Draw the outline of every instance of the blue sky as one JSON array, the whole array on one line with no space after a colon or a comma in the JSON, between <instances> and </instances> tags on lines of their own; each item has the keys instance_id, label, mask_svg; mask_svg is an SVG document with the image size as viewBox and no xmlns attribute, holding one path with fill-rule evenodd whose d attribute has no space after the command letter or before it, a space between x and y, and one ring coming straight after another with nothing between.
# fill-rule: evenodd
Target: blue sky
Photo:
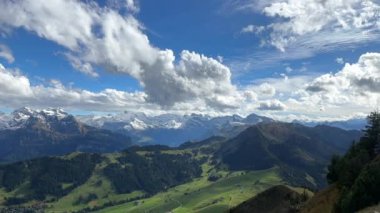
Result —
<instances>
[{"instance_id":1,"label":"blue sky","mask_svg":"<svg viewBox=\"0 0 380 213\"><path fill-rule=\"evenodd\" d=\"M40 0L17 0L0 2L0 62L3 68L0 74L0 109L7 110L27 106L38 108L53 107L62 107L72 112L95 113L125 111L140 111L156 114L166 113L241 114L257 113L285 120L300 119L344 119L363 115L376 108L380 102L380 75L379 32L380 28L379 13L380 3L376 0L361 1L357 0L338 1L328 0L323 3L316 0L299 1L293 0L211 0L207 1L163 0L103 0L99 1L55 0L49 2Z\"/></svg>"}]
</instances>

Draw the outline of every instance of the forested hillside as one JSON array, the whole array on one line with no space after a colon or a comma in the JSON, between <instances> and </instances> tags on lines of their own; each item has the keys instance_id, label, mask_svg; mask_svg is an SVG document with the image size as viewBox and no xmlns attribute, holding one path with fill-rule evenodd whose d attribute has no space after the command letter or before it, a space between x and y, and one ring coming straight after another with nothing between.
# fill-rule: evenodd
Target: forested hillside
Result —
<instances>
[{"instance_id":1,"label":"forested hillside","mask_svg":"<svg viewBox=\"0 0 380 213\"><path fill-rule=\"evenodd\" d=\"M332 160L327 177L329 183L336 183L340 192L340 197L335 208L337 212L353 212L378 203L380 200L380 148L380 112L373 112L368 117L368 125L365 130L365 135L356 143L352 145L347 154L342 157L335 156Z\"/></svg>"}]
</instances>

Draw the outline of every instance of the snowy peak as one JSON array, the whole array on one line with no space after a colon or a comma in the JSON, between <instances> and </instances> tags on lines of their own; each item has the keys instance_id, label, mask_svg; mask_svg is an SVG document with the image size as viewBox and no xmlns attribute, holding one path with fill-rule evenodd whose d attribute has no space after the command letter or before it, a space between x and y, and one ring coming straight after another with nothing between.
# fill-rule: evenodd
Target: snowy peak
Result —
<instances>
[{"instance_id":1,"label":"snowy peak","mask_svg":"<svg viewBox=\"0 0 380 213\"><path fill-rule=\"evenodd\" d=\"M13 112L8 116L0 116L0 123L1 121L0 129L17 129L25 127L30 127L34 126L41 127L48 129L54 128L58 126L65 126L72 124L78 125L74 117L70 115L61 109L55 108L51 108L39 110L32 109L27 107L22 108L18 109Z\"/></svg>"},{"instance_id":2,"label":"snowy peak","mask_svg":"<svg viewBox=\"0 0 380 213\"><path fill-rule=\"evenodd\" d=\"M118 129L142 131L149 129L173 129L210 128L222 128L228 125L232 126L243 125L249 125L271 120L271 119L253 114L245 118L237 115L214 117L206 115L194 114L186 115L164 114L156 116L148 116L143 113L137 113L125 112L120 114L101 116L78 116L77 118L81 121L89 125L113 130Z\"/></svg>"},{"instance_id":3,"label":"snowy peak","mask_svg":"<svg viewBox=\"0 0 380 213\"><path fill-rule=\"evenodd\" d=\"M34 110L30 108L26 107L24 107L14 111L12 114L14 120L18 121L27 120L32 117L47 118L53 118L62 119L70 115L61 109L51 108L40 110Z\"/></svg>"},{"instance_id":4,"label":"snowy peak","mask_svg":"<svg viewBox=\"0 0 380 213\"><path fill-rule=\"evenodd\" d=\"M70 115L61 109L60 108L56 109L58 108L49 108L51 109L41 110L40 113L45 115L46 118L46 116L55 117L59 119L62 119Z\"/></svg>"},{"instance_id":5,"label":"snowy peak","mask_svg":"<svg viewBox=\"0 0 380 213\"><path fill-rule=\"evenodd\" d=\"M139 131L145 130L151 127L143 121L138 119L139 118L134 118L136 119L133 119L130 123L125 126L124 125L124 129L129 130L141 130Z\"/></svg>"},{"instance_id":6,"label":"snowy peak","mask_svg":"<svg viewBox=\"0 0 380 213\"><path fill-rule=\"evenodd\" d=\"M24 107L16 110L12 113L13 119L13 120L17 122L24 121L28 120L30 117L34 116L35 113L36 112L31 109L27 107Z\"/></svg>"},{"instance_id":7,"label":"snowy peak","mask_svg":"<svg viewBox=\"0 0 380 213\"><path fill-rule=\"evenodd\" d=\"M116 126L123 128L123 126L121 126L122 123L128 123L132 122L136 119L143 121L147 120L149 118L143 113L138 113L125 112L116 114L100 115L84 115L76 116L77 119L84 123L88 124L88 125L100 128L108 125L115 126L115 123L116 124L121 124Z\"/></svg>"}]
</instances>

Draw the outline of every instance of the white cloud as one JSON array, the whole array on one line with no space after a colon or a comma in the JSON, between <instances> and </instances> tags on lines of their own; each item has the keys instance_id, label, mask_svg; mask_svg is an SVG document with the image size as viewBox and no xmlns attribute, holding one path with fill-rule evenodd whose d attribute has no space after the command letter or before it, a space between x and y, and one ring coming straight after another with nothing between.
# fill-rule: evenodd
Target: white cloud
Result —
<instances>
[{"instance_id":1,"label":"white cloud","mask_svg":"<svg viewBox=\"0 0 380 213\"><path fill-rule=\"evenodd\" d=\"M294 0L288 0L284 1L276 1L267 6L263 10L264 14L269 17L281 17L280 21L271 24L270 41L268 42L282 51L286 50L288 46L296 45L300 39L309 38L315 39L312 43L308 43L308 48L319 47L316 45L326 45L330 46L335 44L344 42L347 38L354 42L358 43L376 39L373 35L379 35L380 17L380 6L375 0L343 0L339 1L333 0L327 0L323 1L317 0L306 0L302 1ZM322 36L328 34L328 39Z\"/></svg>"},{"instance_id":2,"label":"white cloud","mask_svg":"<svg viewBox=\"0 0 380 213\"><path fill-rule=\"evenodd\" d=\"M339 64L344 64L345 63L343 58L339 57L340 58L336 58L336 62Z\"/></svg>"},{"instance_id":3,"label":"white cloud","mask_svg":"<svg viewBox=\"0 0 380 213\"><path fill-rule=\"evenodd\" d=\"M303 120L316 120L320 121L329 120L342 120L357 117L362 117L372 111L377 109L380 104L380 53L366 53L359 57L357 62L352 64L346 63L344 67L336 72L327 74L307 73L301 76L290 76L287 78L271 78L256 80L252 85L260 85L266 83L276 89L276 94L270 98L259 93L257 101L260 105L256 109L263 109L262 114L283 120L290 121L294 119ZM286 107L286 111L278 111L264 110L270 108L272 100L280 100ZM258 86L254 86L249 88L254 91L258 91Z\"/></svg>"},{"instance_id":4,"label":"white cloud","mask_svg":"<svg viewBox=\"0 0 380 213\"><path fill-rule=\"evenodd\" d=\"M4 58L8 63L12 63L16 60L15 59L11 51L6 45L0 44L0 58Z\"/></svg>"},{"instance_id":5,"label":"white cloud","mask_svg":"<svg viewBox=\"0 0 380 213\"><path fill-rule=\"evenodd\" d=\"M32 94L32 90L30 88L30 83L28 79L24 76L20 75L17 70L12 70L6 71L4 67L0 65L0 97L4 98L4 102L11 101L13 97L20 97L22 98L27 97Z\"/></svg>"},{"instance_id":6,"label":"white cloud","mask_svg":"<svg viewBox=\"0 0 380 213\"><path fill-rule=\"evenodd\" d=\"M195 101L199 100L213 107L220 109L235 107L241 97L236 88L231 82L231 73L229 69L218 61L200 54L184 50L180 55L180 59L176 62L174 54L171 50L161 50L153 46L143 31L141 24L131 15L123 16L115 10L108 8L101 8L95 3L91 1L87 3L73 0L51 0L48 4L42 0L23 0L19 1L0 1L0 24L7 27L22 28L35 33L39 36L55 42L68 49L66 55L75 69L94 77L98 76L94 68L99 65L109 71L114 72L124 73L138 80L144 89L147 101L158 104L166 108L171 107L178 103ZM126 0L126 6L131 10L137 7L136 1Z\"/></svg>"},{"instance_id":7,"label":"white cloud","mask_svg":"<svg viewBox=\"0 0 380 213\"><path fill-rule=\"evenodd\" d=\"M269 100L271 101L267 101L261 102L259 107L257 108L260 110L279 111L282 111L286 109L285 103L284 105L281 101L277 100Z\"/></svg>"},{"instance_id":8,"label":"white cloud","mask_svg":"<svg viewBox=\"0 0 380 213\"><path fill-rule=\"evenodd\" d=\"M140 9L137 1L135 0L125 0L126 2L126 8L131 11L134 12L139 12Z\"/></svg>"},{"instance_id":9,"label":"white cloud","mask_svg":"<svg viewBox=\"0 0 380 213\"><path fill-rule=\"evenodd\" d=\"M150 114L176 113L181 114L197 113L213 115L230 114L236 113L236 109L239 108L242 114L246 114L251 113L256 107L257 96L253 91L243 90L235 91L233 95L216 95L207 97L204 99L197 98L184 102L179 102L171 107L163 108L156 104L147 102L149 96L144 92L127 92L108 88L99 92L95 92L79 88L75 88L71 85L67 86L63 85L59 80L46 80L42 83L33 85L29 79L18 70L7 69L0 63L0 105L7 108L19 108L25 106L37 108L58 107L70 110L107 112L123 111L125 110Z\"/></svg>"},{"instance_id":10,"label":"white cloud","mask_svg":"<svg viewBox=\"0 0 380 213\"><path fill-rule=\"evenodd\" d=\"M291 94L288 93L289 99L285 102L291 111L305 115L310 114L333 117L342 116L354 116L358 114L364 114L374 110L379 106L380 102L380 53L366 53L359 58L357 63L350 64L346 63L342 70L335 73L324 74L313 79L304 81L304 86L299 87Z\"/></svg>"},{"instance_id":11,"label":"white cloud","mask_svg":"<svg viewBox=\"0 0 380 213\"><path fill-rule=\"evenodd\" d=\"M203 99L199 98L184 102L179 102L169 108L162 108L158 105L147 102L148 98L146 92L127 92L108 88L99 92L95 92L79 88L76 88L71 85L67 86L63 85L59 80L47 80L42 83L36 84L32 84L30 80L18 70L7 69L0 64L0 105L9 108L19 108L25 106L37 108L56 107L64 108L70 110L111 112L128 110L129 111L144 112L148 114L177 113L181 114L198 113L213 115L232 114L236 114L238 109L238 113L245 115L249 114L257 110L260 106L263 111L266 98L257 94L254 89L249 87L234 91L234 89L232 94L227 95L220 91L219 95L210 96ZM204 60L210 60L210 59L193 53L183 52L184 62L186 57L198 57L199 60L197 66L201 66ZM268 106L270 111L278 110L283 106L274 101L270 101ZM215 75L219 76L222 73L187 73L186 66L190 66L184 64L183 71L190 75L199 76L204 74ZM203 87L200 82L198 86L203 88L195 92L203 92L206 96L205 87L213 88L207 82ZM198 61L192 58L190 65L194 66L193 61ZM216 90L222 90L223 88L216 87ZM207 64L214 62L208 62Z\"/></svg>"},{"instance_id":12,"label":"white cloud","mask_svg":"<svg viewBox=\"0 0 380 213\"><path fill-rule=\"evenodd\" d=\"M99 75L94 69L91 63L90 63L83 61L76 57L70 54L66 54L67 59L69 60L72 66L72 67L81 72L92 77L99 77Z\"/></svg>"},{"instance_id":13,"label":"white cloud","mask_svg":"<svg viewBox=\"0 0 380 213\"><path fill-rule=\"evenodd\" d=\"M175 53L169 49L160 49L151 44L141 24L130 14L123 15L110 7L102 8L92 1L60 0L52 0L47 3L41 0L21 0L19 1L0 1L0 26L8 28L23 28L41 37L57 43L67 49L66 55L69 61L77 70L95 77L99 75L95 70L99 66L109 71L123 73L132 77L139 81L144 91L133 93L111 89L95 92L63 85L58 81L53 81L48 85L32 85L27 77L14 70L6 69L0 66L0 105L8 107L33 106L38 107L62 107L83 110L105 111L138 110L146 112L172 112L235 113L237 108L241 114L251 113L258 109L277 117L293 115L289 117L348 116L367 112L379 104L380 78L379 52L364 54L356 64L348 64L339 72L316 77L312 76L289 77L284 75L280 78L259 80L246 87L238 87L231 83L231 70L220 61L188 50L182 51L177 59ZM352 5L352 10L339 1L325 0L325 4L336 4L335 9L347 9L331 16L331 10L326 10L321 2L307 0L310 6L302 1L288 0L281 4L277 1L262 2L262 8L268 16L277 16L281 21L275 25L271 25L271 42L281 50L281 44L290 53L286 55L262 55L263 63L270 63L274 60L311 56L320 46L329 48L337 44L354 44L373 39L376 20L371 19L371 8L362 4L355 4L356 0L349 1L347 5ZM337 21L341 14L348 16L346 25ZM318 11L327 14L327 20L318 20ZM311 13L309 19L301 11L306 11ZM302 26L306 23L317 23L313 26ZM363 13L357 12L365 9Z\"/></svg>"},{"instance_id":14,"label":"white cloud","mask_svg":"<svg viewBox=\"0 0 380 213\"><path fill-rule=\"evenodd\" d=\"M37 85L31 85L29 79L16 70L7 69L0 65L0 104L4 107L17 108L25 106L40 107L62 107L70 109L90 110L99 111L120 111L129 108L137 109L143 106L148 110L150 109L154 109L154 106L147 104L144 99L146 95L142 92L129 93L112 89L106 89L97 93L86 90L66 87L56 80L52 80L49 85L46 86L41 84Z\"/></svg>"},{"instance_id":15,"label":"white cloud","mask_svg":"<svg viewBox=\"0 0 380 213\"><path fill-rule=\"evenodd\" d=\"M284 78L284 80L288 80L289 78L285 73L281 73L280 76Z\"/></svg>"},{"instance_id":16,"label":"white cloud","mask_svg":"<svg viewBox=\"0 0 380 213\"><path fill-rule=\"evenodd\" d=\"M137 13L140 11L139 2L138 0L107 0L106 2L108 7L114 9L114 10L123 11L124 9L128 12L133 13Z\"/></svg>"},{"instance_id":17,"label":"white cloud","mask_svg":"<svg viewBox=\"0 0 380 213\"><path fill-rule=\"evenodd\" d=\"M242 28L241 32L244 33L249 33L260 34L265 31L266 27L264 26L248 25L246 27Z\"/></svg>"},{"instance_id":18,"label":"white cloud","mask_svg":"<svg viewBox=\"0 0 380 213\"><path fill-rule=\"evenodd\" d=\"M244 11L244 12L248 11L252 11L259 12L264 8L269 5L273 2L277 1L275 0L224 0L220 10L220 12L227 13L235 12L239 12Z\"/></svg>"},{"instance_id":19,"label":"white cloud","mask_svg":"<svg viewBox=\"0 0 380 213\"><path fill-rule=\"evenodd\" d=\"M252 103L258 109L262 109L261 114L282 120L291 121L295 119L300 120L316 120L320 121L343 120L358 117L362 117L372 111L377 109L380 104L380 53L365 53L359 57L358 62L350 64L346 62L343 68L334 73L320 74L322 70L317 73L315 72L302 73L301 75L293 76L279 75L282 77L258 79L254 81L251 85L246 88L246 91L253 91L258 94L256 100ZM286 107L285 111L265 110L271 107L272 100L280 100ZM261 85L261 91L270 91L270 89L262 89L273 87L275 91L274 96L265 96L260 90ZM248 109L243 108L246 112L253 109ZM266 92L270 95L274 92ZM253 103L260 103L258 106ZM293 70L298 72L298 69Z\"/></svg>"},{"instance_id":20,"label":"white cloud","mask_svg":"<svg viewBox=\"0 0 380 213\"><path fill-rule=\"evenodd\" d=\"M244 95L248 101L256 101L258 100L258 96L257 93L253 92L255 91L246 90L244 93Z\"/></svg>"},{"instance_id":21,"label":"white cloud","mask_svg":"<svg viewBox=\"0 0 380 213\"><path fill-rule=\"evenodd\" d=\"M289 73L293 71L293 68L292 68L288 66L285 68L285 70L288 74Z\"/></svg>"},{"instance_id":22,"label":"white cloud","mask_svg":"<svg viewBox=\"0 0 380 213\"><path fill-rule=\"evenodd\" d=\"M334 74L327 74L319 76L296 76L285 78L271 78L257 80L247 87L241 88L228 95L223 93L203 99L198 98L183 102L177 102L173 107L161 109L158 105L147 102L147 94L143 92L127 92L111 89L105 89L99 92L94 92L62 85L59 81L53 80L47 85L40 84L32 85L29 80L17 70L7 69L0 65L0 104L5 107L14 108L24 106L29 106L42 108L47 107L61 107L69 109L87 111L143 111L148 113L159 114L168 112L185 114L190 113L206 113L211 115L230 114L238 112L243 115L259 111L264 115L287 121L294 119L303 120L341 120L363 115L375 109L380 103L380 53L368 53L362 55L356 64L346 64L344 68ZM195 72L187 73L187 66L193 66L194 61L198 61L197 66L201 66L210 59L187 51L182 57L184 61L189 60L190 65L182 65L186 76L198 76L204 74ZM205 72L209 75L224 75L221 73ZM193 70L204 70L202 69L190 69ZM194 59L186 59L188 57ZM185 79L188 77L180 77Z\"/></svg>"},{"instance_id":23,"label":"white cloud","mask_svg":"<svg viewBox=\"0 0 380 213\"><path fill-rule=\"evenodd\" d=\"M380 53L367 53L362 55L359 59L357 63L353 64L346 64L344 68L340 71L334 74L326 74L314 80L307 88L310 92L347 92L353 94L363 95L367 93L375 93L380 94Z\"/></svg>"},{"instance_id":24,"label":"white cloud","mask_svg":"<svg viewBox=\"0 0 380 213\"><path fill-rule=\"evenodd\" d=\"M267 83L264 83L260 85L258 89L259 94L263 95L264 96L269 96L271 97L275 95L276 93L276 88Z\"/></svg>"},{"instance_id":25,"label":"white cloud","mask_svg":"<svg viewBox=\"0 0 380 213\"><path fill-rule=\"evenodd\" d=\"M338 48L343 49L351 49L370 42L377 42L380 35L380 2L376 0L303 0L272 0L268 1L260 0L229 0L225 7L233 11L248 11L261 14L269 18L273 22L265 26L266 31L260 34L261 44L275 47L278 51L270 51L266 50L258 51L240 58L236 58L231 63L233 69L248 70L255 68L265 68L284 61L311 57L319 53L324 52L334 51Z\"/></svg>"},{"instance_id":26,"label":"white cloud","mask_svg":"<svg viewBox=\"0 0 380 213\"><path fill-rule=\"evenodd\" d=\"M73 0L62 1L50 0L48 5L44 0L24 0L22 1L1 1L0 4L1 8L0 19L0 23L8 27L22 27L27 30L32 31L38 34L38 36L54 41L72 50L79 48L80 43L87 41L92 37L92 26L95 20L100 18L96 12L91 12L92 6Z\"/></svg>"}]
</instances>

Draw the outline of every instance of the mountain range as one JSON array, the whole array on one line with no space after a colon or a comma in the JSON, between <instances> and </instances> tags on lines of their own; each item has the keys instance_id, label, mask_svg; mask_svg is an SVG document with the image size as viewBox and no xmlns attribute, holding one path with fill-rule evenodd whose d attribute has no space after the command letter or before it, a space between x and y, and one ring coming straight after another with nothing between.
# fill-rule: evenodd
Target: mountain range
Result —
<instances>
[{"instance_id":1,"label":"mountain range","mask_svg":"<svg viewBox=\"0 0 380 213\"><path fill-rule=\"evenodd\" d=\"M14 163L0 166L0 195L7 198L0 203L9 206L40 202L48 205L44 207L48 212L57 210L72 212L77 211L86 212L104 209L107 213L112 207L115 212L127 209L136 212L152 211L157 212L167 212L179 207L188 212L215 212L226 211L231 204L237 205L254 194L275 185L286 184L317 189L326 186L325 176L328 163L333 154L343 154L353 142L363 134L358 131L349 131L327 126L307 127L299 124L275 122L265 122L251 126L233 138L214 137L198 142L188 142L176 148L160 145L139 147L133 146L122 152L107 154L76 153L60 157L48 157Z\"/></svg>"},{"instance_id":2,"label":"mountain range","mask_svg":"<svg viewBox=\"0 0 380 213\"><path fill-rule=\"evenodd\" d=\"M135 113L125 112L120 114L100 116L87 115L83 116L73 116L60 109L51 109L35 110L25 107L14 111L10 114L0 113L0 161L13 161L51 155L61 155L76 151L103 153L123 150L131 145L146 145L159 144L173 147L178 146L186 142L199 141L215 136L231 139L253 125L261 123L266 124L277 123L272 119L254 114L244 117L238 115L214 117L194 114L186 115L165 114L157 116L149 116L143 113ZM334 122L327 125L336 126L342 126L345 122ZM310 123L304 125L323 127L317 123ZM355 124L361 124L360 120L355 120ZM349 120L344 126L350 126ZM294 124L301 123L295 120Z\"/></svg>"},{"instance_id":3,"label":"mountain range","mask_svg":"<svg viewBox=\"0 0 380 213\"><path fill-rule=\"evenodd\" d=\"M77 116L78 120L89 125L125 134L132 138L132 141L136 144L144 145L153 144L161 144L171 146L177 146L188 141L197 141L205 139L212 136L217 136L234 137L249 126L262 122L271 122L275 120L254 114L252 114L246 117L242 117L238 115L214 117L203 115L194 114L188 115L165 114L157 116L149 116L142 113L132 113L126 112L121 114L101 116L94 116L90 115L84 116Z\"/></svg>"},{"instance_id":4,"label":"mountain range","mask_svg":"<svg viewBox=\"0 0 380 213\"><path fill-rule=\"evenodd\" d=\"M63 111L58 109L34 110L27 108L22 108L15 111L10 115L1 115L0 144L0 161L7 162L52 155L53 156L66 154L77 151L101 153L119 151L126 148L131 145L131 141L127 136L87 125L77 120L74 116L70 115Z\"/></svg>"},{"instance_id":5,"label":"mountain range","mask_svg":"<svg viewBox=\"0 0 380 213\"><path fill-rule=\"evenodd\" d=\"M143 145L156 144L160 144L172 146L177 146L188 141L197 141L205 139L212 136L219 136L231 138L237 135L247 128L261 122L274 122L275 120L267 117L258 115L253 113L245 117L237 115L210 117L212 116L194 114L186 115L165 114L157 116L149 116L143 113L137 113L125 112L120 114L100 116L96 115L77 116L78 120L89 125L114 131L127 135L132 138L133 143ZM298 123L306 126L313 127L320 125L336 127L347 130L360 130L365 127L366 121L364 118L357 118L348 120L319 122L294 120L292 123Z\"/></svg>"}]
</instances>

